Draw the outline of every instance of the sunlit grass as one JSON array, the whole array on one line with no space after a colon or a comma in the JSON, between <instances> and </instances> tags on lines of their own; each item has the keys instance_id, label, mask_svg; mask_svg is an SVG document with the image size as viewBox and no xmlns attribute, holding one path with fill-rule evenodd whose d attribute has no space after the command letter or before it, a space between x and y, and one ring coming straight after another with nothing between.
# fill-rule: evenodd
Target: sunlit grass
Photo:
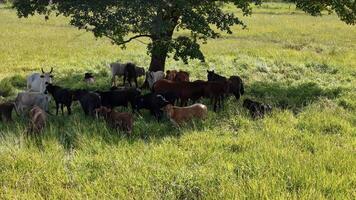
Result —
<instances>
[{"instance_id":1,"label":"sunlit grass","mask_svg":"<svg viewBox=\"0 0 356 200\"><path fill-rule=\"evenodd\" d=\"M334 14L315 18L298 11L292 5L272 3L255 9L252 17L243 17L248 26L246 30L234 26L234 35L223 34L221 38L202 45L207 62L192 61L188 66L168 58L167 69L183 69L189 71L193 79L206 79L206 69L213 69L225 76L240 75L246 84L246 96L273 105L274 111L263 119L252 120L240 101L230 98L225 104L225 108L217 113L209 112L208 119L202 122L195 121L180 129L174 128L166 118L159 123L146 112L141 116L136 114L133 135L129 137L111 130L103 121L86 118L76 102L72 116L50 116L41 144L25 138L27 120L14 116L15 122L11 124L0 123L0 199L151 199L356 199L356 153L356 28L342 23ZM87 88L82 79L83 72L92 71L97 78L97 84L88 89L106 89L111 85L107 64L115 60L132 61L147 68L150 60L144 44L134 41L124 50L114 46L105 38L95 39L91 33L80 31L68 25L63 17L44 20L41 15L25 19L18 19L14 11L0 7L0 96L0 102L14 99L17 92L25 88L25 78L29 73L54 67L55 84L71 88ZM235 11L230 6L225 9Z\"/></svg>"}]
</instances>

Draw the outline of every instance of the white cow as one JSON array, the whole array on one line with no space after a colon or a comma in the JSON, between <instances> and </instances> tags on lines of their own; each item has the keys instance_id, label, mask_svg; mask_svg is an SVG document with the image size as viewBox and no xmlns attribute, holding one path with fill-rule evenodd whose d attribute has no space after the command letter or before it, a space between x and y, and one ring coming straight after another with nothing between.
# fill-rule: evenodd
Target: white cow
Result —
<instances>
[{"instance_id":1,"label":"white cow","mask_svg":"<svg viewBox=\"0 0 356 200\"><path fill-rule=\"evenodd\" d=\"M45 93L35 92L22 92L18 94L15 101L15 108L17 112L22 114L22 116L25 112L25 111L30 109L34 106L37 106L48 112L48 107L50 99L49 95L43 94Z\"/></svg>"},{"instance_id":2,"label":"white cow","mask_svg":"<svg viewBox=\"0 0 356 200\"><path fill-rule=\"evenodd\" d=\"M154 72L150 71L147 71L146 74L146 80L148 83L150 89L152 89L153 86L156 81L157 83L157 81L162 79L166 76L165 75L163 71L158 71Z\"/></svg>"},{"instance_id":3,"label":"white cow","mask_svg":"<svg viewBox=\"0 0 356 200\"><path fill-rule=\"evenodd\" d=\"M53 68L51 68L51 71L47 73L45 73L43 69L41 69L42 73L43 74L38 73L34 73L30 75L27 79L27 88L29 92L38 92L43 93L45 90L47 82L48 83L52 83L52 77L53 79L52 71L53 73Z\"/></svg>"}]
</instances>

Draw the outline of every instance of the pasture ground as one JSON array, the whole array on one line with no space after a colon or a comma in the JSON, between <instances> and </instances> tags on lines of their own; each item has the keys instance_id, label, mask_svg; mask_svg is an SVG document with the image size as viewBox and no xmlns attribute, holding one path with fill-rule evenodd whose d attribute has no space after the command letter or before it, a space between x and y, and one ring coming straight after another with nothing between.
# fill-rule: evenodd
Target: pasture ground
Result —
<instances>
[{"instance_id":1,"label":"pasture ground","mask_svg":"<svg viewBox=\"0 0 356 200\"><path fill-rule=\"evenodd\" d=\"M272 104L275 108L273 112L262 120L252 120L242 105L242 100L237 102L233 97L227 101L223 110L217 113L209 112L209 118L203 122L194 122L178 130L172 127L168 120L158 123L145 112L143 116L136 116L133 137L116 134L102 122L84 117L77 103L74 106L74 116L52 116L41 143L23 138L27 123L25 119L15 117L16 122L9 124L0 123L0 199L185 199L356 199L356 28L343 23L334 15L312 18L288 4L269 3L257 8L251 17L243 17L248 26L247 31L235 26L233 35L226 35L216 40L210 40L202 46L208 63L204 64L194 61L186 66L169 58L167 69L183 69L191 72L192 79L206 79L206 69L213 69L226 76L239 74L246 84L246 97ZM114 46L106 39L95 39L91 33L80 31L68 25L65 18L53 18L44 22L44 17L38 16L27 19L18 19L14 11L1 5L0 10L0 88L6 97L0 101L12 100L17 92L24 89L26 75L43 67L48 71L51 66L55 67L55 84L72 88L83 88L87 86L81 81L83 72L92 71L97 77L97 85L90 89L107 89L110 82L107 64L115 60L126 61L131 60L142 66L149 66L149 57L146 53L145 45L139 42L133 42L124 50Z\"/></svg>"}]
</instances>

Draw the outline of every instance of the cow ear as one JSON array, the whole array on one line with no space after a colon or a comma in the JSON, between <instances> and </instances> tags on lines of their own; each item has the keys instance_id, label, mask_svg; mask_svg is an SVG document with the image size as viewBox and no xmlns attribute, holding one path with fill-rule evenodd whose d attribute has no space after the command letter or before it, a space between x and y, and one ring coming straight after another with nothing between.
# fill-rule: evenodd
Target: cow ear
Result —
<instances>
[{"instance_id":1,"label":"cow ear","mask_svg":"<svg viewBox=\"0 0 356 200\"><path fill-rule=\"evenodd\" d=\"M50 74L50 78L53 78L55 76L51 75Z\"/></svg>"}]
</instances>

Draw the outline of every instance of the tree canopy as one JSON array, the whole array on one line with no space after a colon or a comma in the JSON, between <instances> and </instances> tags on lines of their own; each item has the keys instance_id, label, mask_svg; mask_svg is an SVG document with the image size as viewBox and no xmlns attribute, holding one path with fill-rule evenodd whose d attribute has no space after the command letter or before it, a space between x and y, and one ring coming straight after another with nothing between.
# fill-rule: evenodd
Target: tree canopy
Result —
<instances>
[{"instance_id":1,"label":"tree canopy","mask_svg":"<svg viewBox=\"0 0 356 200\"><path fill-rule=\"evenodd\" d=\"M93 32L96 37L107 37L115 44L125 46L125 44L139 38L149 38L149 42L147 46L148 52L151 56L150 71L164 70L166 58L171 52L176 60L180 59L187 63L189 59L198 59L204 62L205 58L200 49L199 40L205 42L210 38L214 39L220 37L220 32L232 33L231 27L235 25L245 26L242 20L233 13L229 13L223 9L225 4L232 4L241 11L243 15L250 15L252 12L251 4L262 4L261 0L101 0L99 1L87 0L15 0L13 6L17 11L19 17L26 17L36 14L41 14L46 15L46 19L52 13L69 17L71 25L83 29ZM312 15L321 15L322 10L335 11L342 20L349 24L355 24L356 20L356 4L354 0L294 0L297 7ZM173 33L178 30L189 30L190 34L174 37Z\"/></svg>"}]
</instances>

